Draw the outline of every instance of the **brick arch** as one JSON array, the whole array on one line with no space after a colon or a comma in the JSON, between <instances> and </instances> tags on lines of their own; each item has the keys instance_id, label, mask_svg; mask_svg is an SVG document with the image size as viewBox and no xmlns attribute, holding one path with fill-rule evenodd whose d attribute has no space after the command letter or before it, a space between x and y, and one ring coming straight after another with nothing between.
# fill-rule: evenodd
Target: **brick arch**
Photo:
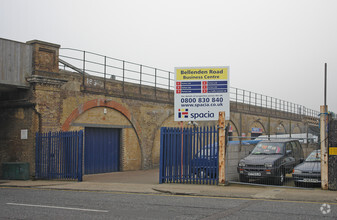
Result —
<instances>
[{"instance_id":1,"label":"brick arch","mask_svg":"<svg viewBox=\"0 0 337 220\"><path fill-rule=\"evenodd\" d=\"M284 122L279 122L279 124L274 128L277 129L277 127L282 127L285 133L285 134L289 134L289 133L286 128L284 124L282 123Z\"/></svg>"},{"instance_id":2,"label":"brick arch","mask_svg":"<svg viewBox=\"0 0 337 220\"><path fill-rule=\"evenodd\" d=\"M298 128L301 134L303 132L300 126L298 125L300 124L295 124L297 125L293 126L291 133L294 134L296 134L294 132L296 128Z\"/></svg>"},{"instance_id":3,"label":"brick arch","mask_svg":"<svg viewBox=\"0 0 337 220\"><path fill-rule=\"evenodd\" d=\"M126 108L122 105L121 104L111 100L101 99L95 99L93 100L87 101L86 103L82 104L75 109L71 113L63 124L62 127L62 131L68 131L71 123L83 113L88 110L97 107L105 107L117 110L118 111L126 117L130 122L134 128L137 135L139 142L140 140L140 134L141 130L139 124L133 118L127 108Z\"/></svg>"},{"instance_id":4,"label":"brick arch","mask_svg":"<svg viewBox=\"0 0 337 220\"><path fill-rule=\"evenodd\" d=\"M236 131L237 135L237 136L241 136L241 134L239 134L239 132L238 128L236 124L233 120L229 120L229 121L234 127Z\"/></svg>"}]
</instances>

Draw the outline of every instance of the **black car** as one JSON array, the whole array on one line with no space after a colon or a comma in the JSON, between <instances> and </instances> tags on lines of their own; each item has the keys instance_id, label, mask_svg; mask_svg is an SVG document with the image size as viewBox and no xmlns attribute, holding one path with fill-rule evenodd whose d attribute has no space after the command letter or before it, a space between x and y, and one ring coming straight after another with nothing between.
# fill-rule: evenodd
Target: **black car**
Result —
<instances>
[{"instance_id":1,"label":"black car","mask_svg":"<svg viewBox=\"0 0 337 220\"><path fill-rule=\"evenodd\" d=\"M300 186L310 184L320 184L321 182L321 154L320 150L314 150L306 159L304 162L295 167L292 174L295 185L296 186Z\"/></svg>"},{"instance_id":2,"label":"black car","mask_svg":"<svg viewBox=\"0 0 337 220\"><path fill-rule=\"evenodd\" d=\"M238 164L237 170L239 174L239 178L240 182L246 182L252 179L270 179L274 183L279 185L283 185L286 173L292 173L294 167L304 161L304 156L302 146L298 140L270 140L259 142L251 153L246 157L240 160Z\"/></svg>"}]
</instances>

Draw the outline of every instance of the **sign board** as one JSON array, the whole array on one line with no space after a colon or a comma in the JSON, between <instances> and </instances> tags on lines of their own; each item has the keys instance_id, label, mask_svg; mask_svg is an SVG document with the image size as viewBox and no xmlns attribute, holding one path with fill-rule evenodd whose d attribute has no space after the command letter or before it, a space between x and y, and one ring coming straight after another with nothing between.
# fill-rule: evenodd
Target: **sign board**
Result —
<instances>
[{"instance_id":1,"label":"sign board","mask_svg":"<svg viewBox=\"0 0 337 220\"><path fill-rule=\"evenodd\" d=\"M252 127L251 132L252 133L263 133L262 128L260 128Z\"/></svg>"},{"instance_id":2,"label":"sign board","mask_svg":"<svg viewBox=\"0 0 337 220\"><path fill-rule=\"evenodd\" d=\"M21 139L28 139L28 130L26 129L22 129L21 132Z\"/></svg>"},{"instance_id":3,"label":"sign board","mask_svg":"<svg viewBox=\"0 0 337 220\"><path fill-rule=\"evenodd\" d=\"M190 68L175 68L175 88L174 117L175 121L205 121L218 120L219 112L221 111L225 111L226 120L229 120L230 113L229 72L229 67L192 67Z\"/></svg>"},{"instance_id":4,"label":"sign board","mask_svg":"<svg viewBox=\"0 0 337 220\"><path fill-rule=\"evenodd\" d=\"M329 155L337 155L337 147L330 147L329 150Z\"/></svg>"}]
</instances>

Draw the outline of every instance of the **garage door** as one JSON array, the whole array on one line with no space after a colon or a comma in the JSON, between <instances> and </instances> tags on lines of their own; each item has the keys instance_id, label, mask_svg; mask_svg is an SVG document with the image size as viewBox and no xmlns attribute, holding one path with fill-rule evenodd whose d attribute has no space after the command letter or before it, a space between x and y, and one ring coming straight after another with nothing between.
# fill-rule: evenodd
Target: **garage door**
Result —
<instances>
[{"instance_id":1,"label":"garage door","mask_svg":"<svg viewBox=\"0 0 337 220\"><path fill-rule=\"evenodd\" d=\"M108 128L92 128L88 127L90 128L85 128L85 132L84 169L85 174L94 174L99 173L114 172L119 171L120 145L120 129Z\"/></svg>"}]
</instances>

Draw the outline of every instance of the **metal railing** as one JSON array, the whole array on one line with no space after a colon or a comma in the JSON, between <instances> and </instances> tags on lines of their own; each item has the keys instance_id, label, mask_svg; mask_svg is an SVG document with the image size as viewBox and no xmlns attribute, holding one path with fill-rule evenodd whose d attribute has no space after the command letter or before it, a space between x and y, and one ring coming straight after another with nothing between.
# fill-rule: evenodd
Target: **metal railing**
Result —
<instances>
[{"instance_id":1,"label":"metal railing","mask_svg":"<svg viewBox=\"0 0 337 220\"><path fill-rule=\"evenodd\" d=\"M137 84L141 86L145 85L157 88L161 88L169 90L174 90L174 77L173 72L160 69L127 61L106 56L95 53L68 48L61 48L59 58L60 56L62 66L64 70L71 69L81 73L85 73L83 79L83 84L85 84L85 75L88 74L94 76L102 77L104 80L104 89L106 80L115 80ZM71 64L71 67L65 63Z\"/></svg>"},{"instance_id":2,"label":"metal railing","mask_svg":"<svg viewBox=\"0 0 337 220\"><path fill-rule=\"evenodd\" d=\"M95 53L69 48L60 48L60 68L67 70L74 70L79 73L83 74L83 85L89 86L93 84L89 76L94 76L103 78L103 82L102 88L106 89L106 80L116 80L123 83L123 92L125 82L139 85L140 87L144 85L154 87L155 89L160 88L168 90L169 93L174 90L174 73L169 71L160 69L127 61L110 57ZM293 114L318 118L319 112L305 107L305 106L297 104L276 98L237 88L233 87L230 87L230 101L234 102L237 108L238 103L246 104L250 107L251 106L260 107L261 111L265 108L288 113Z\"/></svg>"},{"instance_id":3,"label":"metal railing","mask_svg":"<svg viewBox=\"0 0 337 220\"><path fill-rule=\"evenodd\" d=\"M264 95L249 91L237 88L231 87L230 90L230 100L236 103L236 105L239 103L246 104L250 107L251 106L260 107L262 112L262 108L270 109L283 112L306 116L318 118L319 112L311 109L309 109L304 106L280 99Z\"/></svg>"}]
</instances>

